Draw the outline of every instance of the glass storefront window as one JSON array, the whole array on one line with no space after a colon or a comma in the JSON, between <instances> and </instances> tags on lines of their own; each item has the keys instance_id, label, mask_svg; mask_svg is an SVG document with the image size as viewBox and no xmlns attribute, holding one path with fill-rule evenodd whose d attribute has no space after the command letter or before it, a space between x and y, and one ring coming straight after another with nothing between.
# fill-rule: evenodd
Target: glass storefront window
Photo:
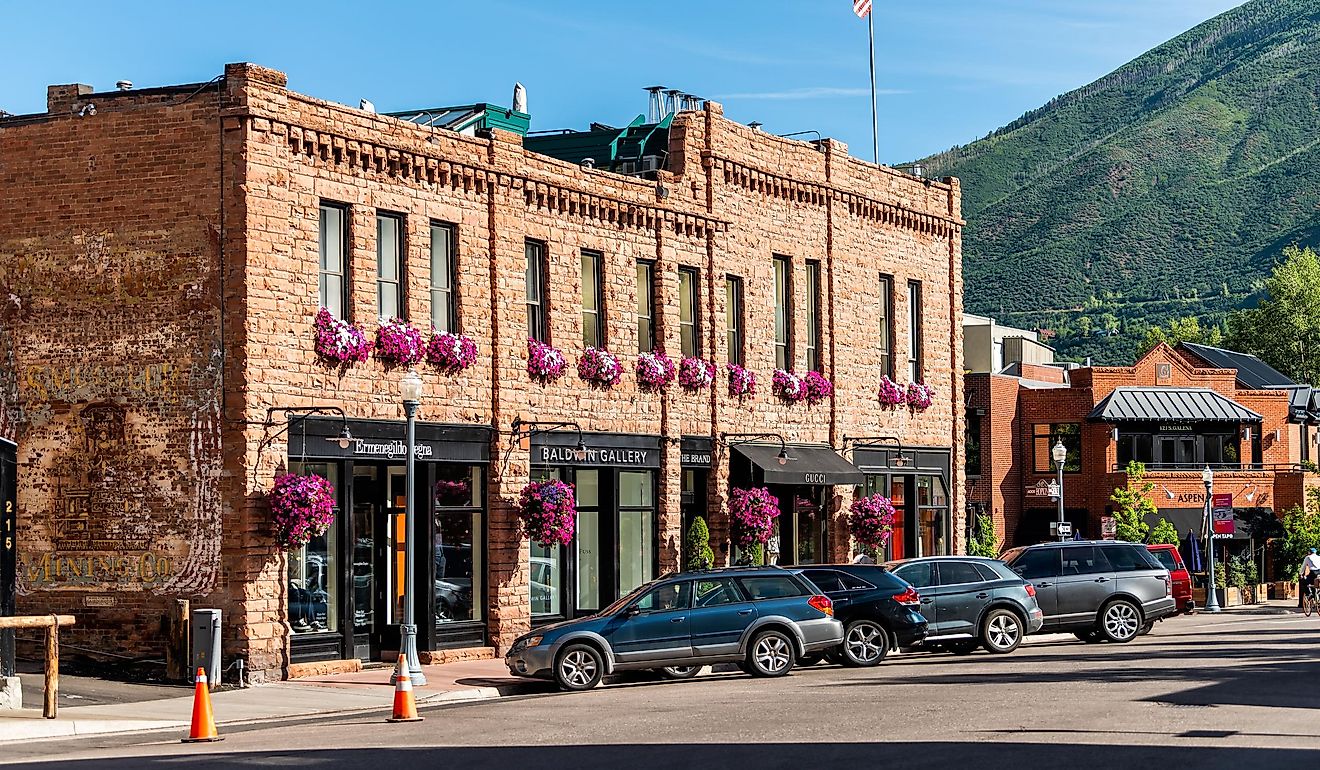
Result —
<instances>
[{"instance_id":1,"label":"glass storefront window","mask_svg":"<svg viewBox=\"0 0 1320 770\"><path fill-rule=\"evenodd\" d=\"M653 487L653 473L648 471L621 471L618 476L619 491L618 548L617 556L618 570L617 595L622 595L655 577L654 572L655 533L656 529Z\"/></svg>"},{"instance_id":2,"label":"glass storefront window","mask_svg":"<svg viewBox=\"0 0 1320 770\"><path fill-rule=\"evenodd\" d=\"M483 586L484 566L482 562L483 518L482 467L442 463L435 466L436 479L433 490L435 580L434 585L437 626L452 622L480 620L483 616Z\"/></svg>"},{"instance_id":3,"label":"glass storefront window","mask_svg":"<svg viewBox=\"0 0 1320 770\"><path fill-rule=\"evenodd\" d=\"M531 610L534 615L563 615L565 610L562 600L565 547L556 545L548 547L533 541L530 548L530 590ZM533 470L531 481L539 481L551 479L562 479L559 469L542 468Z\"/></svg>"},{"instance_id":4,"label":"glass storefront window","mask_svg":"<svg viewBox=\"0 0 1320 770\"><path fill-rule=\"evenodd\" d=\"M338 524L331 526L326 534L315 538L298 550L289 553L288 570L289 617L292 633L301 634L338 631L339 590L336 578L340 573L338 553ZM297 474L315 474L327 479L338 489L338 466L326 463L290 463L290 472Z\"/></svg>"},{"instance_id":5,"label":"glass storefront window","mask_svg":"<svg viewBox=\"0 0 1320 770\"><path fill-rule=\"evenodd\" d=\"M919 538L920 556L948 555L948 520L949 514L947 492L942 478L934 475L921 475L916 477L917 491Z\"/></svg>"}]
</instances>

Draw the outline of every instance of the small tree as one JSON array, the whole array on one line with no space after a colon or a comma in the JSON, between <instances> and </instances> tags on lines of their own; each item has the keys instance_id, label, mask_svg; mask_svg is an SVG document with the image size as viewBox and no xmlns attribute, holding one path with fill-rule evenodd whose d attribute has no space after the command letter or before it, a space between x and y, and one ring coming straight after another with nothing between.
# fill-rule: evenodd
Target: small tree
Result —
<instances>
[{"instance_id":1,"label":"small tree","mask_svg":"<svg viewBox=\"0 0 1320 770\"><path fill-rule=\"evenodd\" d=\"M1284 532L1278 547L1278 565L1283 572L1279 577L1286 579L1296 576L1300 571L1301 565L1310 548L1320 548L1320 513L1296 506L1284 514L1282 523Z\"/></svg>"},{"instance_id":2,"label":"small tree","mask_svg":"<svg viewBox=\"0 0 1320 770\"><path fill-rule=\"evenodd\" d=\"M693 520L686 535L684 551L686 570L702 570L711 569L714 565L714 552L710 545L710 538L708 526L703 517L697 516Z\"/></svg>"},{"instance_id":3,"label":"small tree","mask_svg":"<svg viewBox=\"0 0 1320 770\"><path fill-rule=\"evenodd\" d=\"M1166 519L1161 518L1149 535L1149 542L1153 544L1179 545L1180 541L1179 535L1175 526Z\"/></svg>"},{"instance_id":4,"label":"small tree","mask_svg":"<svg viewBox=\"0 0 1320 770\"><path fill-rule=\"evenodd\" d=\"M992 517L983 513L977 516L974 534L968 544L968 555L993 558L997 557L999 553L998 543Z\"/></svg>"},{"instance_id":5,"label":"small tree","mask_svg":"<svg viewBox=\"0 0 1320 770\"><path fill-rule=\"evenodd\" d=\"M1151 528L1145 521L1147 515L1158 514L1158 509L1149 496L1156 485L1144 479L1145 465L1136 461L1130 461L1126 468L1127 482L1125 486L1115 489L1111 495L1111 501L1115 503L1116 539L1144 544Z\"/></svg>"}]
</instances>

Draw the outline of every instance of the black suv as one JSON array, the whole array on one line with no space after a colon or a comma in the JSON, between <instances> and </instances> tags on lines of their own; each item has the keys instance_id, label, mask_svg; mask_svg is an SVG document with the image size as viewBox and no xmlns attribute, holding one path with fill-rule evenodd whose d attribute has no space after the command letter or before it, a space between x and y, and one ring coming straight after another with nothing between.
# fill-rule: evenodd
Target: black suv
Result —
<instances>
[{"instance_id":1,"label":"black suv","mask_svg":"<svg viewBox=\"0 0 1320 770\"><path fill-rule=\"evenodd\" d=\"M1002 560L1036 588L1036 599L1044 613L1043 633L1072 632L1084 641L1128 642L1135 638L1145 626L1177 611L1169 572L1148 551L1144 545L1119 541L1064 541L1016 548L1005 553Z\"/></svg>"},{"instance_id":2,"label":"black suv","mask_svg":"<svg viewBox=\"0 0 1320 770\"><path fill-rule=\"evenodd\" d=\"M878 665L895 647L908 647L919 643L927 635L927 622L917 609L921 600L916 590L880 565L847 564L813 566L797 570L833 601L835 616L844 626L844 640L840 646L826 652L825 656L846 666L865 667ZM801 662L808 665L819 661L819 655L805 657Z\"/></svg>"}]
</instances>

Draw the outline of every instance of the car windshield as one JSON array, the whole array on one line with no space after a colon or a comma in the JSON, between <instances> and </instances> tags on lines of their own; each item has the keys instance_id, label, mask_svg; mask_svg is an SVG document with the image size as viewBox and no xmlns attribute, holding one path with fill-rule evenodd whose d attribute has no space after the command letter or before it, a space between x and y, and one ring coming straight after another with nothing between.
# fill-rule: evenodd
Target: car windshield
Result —
<instances>
[{"instance_id":1,"label":"car windshield","mask_svg":"<svg viewBox=\"0 0 1320 770\"><path fill-rule=\"evenodd\" d=\"M654 586L659 581L653 581L644 584L618 599L602 610L597 614L604 615L613 615L625 607L639 599L641 595Z\"/></svg>"},{"instance_id":2,"label":"car windshield","mask_svg":"<svg viewBox=\"0 0 1320 770\"><path fill-rule=\"evenodd\" d=\"M1181 568L1176 562L1172 551L1163 549L1152 551L1153 554L1163 567L1171 571L1175 571Z\"/></svg>"}]
</instances>

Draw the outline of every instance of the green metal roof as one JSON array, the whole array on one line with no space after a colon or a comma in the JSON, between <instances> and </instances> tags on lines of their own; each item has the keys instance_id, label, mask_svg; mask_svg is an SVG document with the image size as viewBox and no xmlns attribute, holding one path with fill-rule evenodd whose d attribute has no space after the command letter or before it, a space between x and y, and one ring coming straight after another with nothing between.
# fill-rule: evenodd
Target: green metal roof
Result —
<instances>
[{"instance_id":1,"label":"green metal roof","mask_svg":"<svg viewBox=\"0 0 1320 770\"><path fill-rule=\"evenodd\" d=\"M386 113L387 115L428 127L441 128L458 132L471 133L478 129L497 128L526 136L530 126L530 115L487 103L480 103L472 105L442 107Z\"/></svg>"}]
</instances>

